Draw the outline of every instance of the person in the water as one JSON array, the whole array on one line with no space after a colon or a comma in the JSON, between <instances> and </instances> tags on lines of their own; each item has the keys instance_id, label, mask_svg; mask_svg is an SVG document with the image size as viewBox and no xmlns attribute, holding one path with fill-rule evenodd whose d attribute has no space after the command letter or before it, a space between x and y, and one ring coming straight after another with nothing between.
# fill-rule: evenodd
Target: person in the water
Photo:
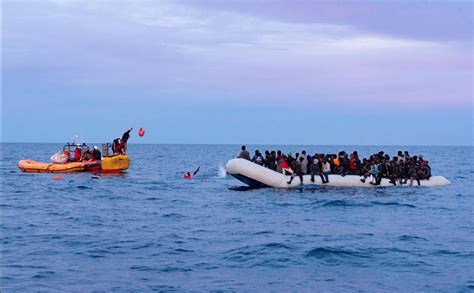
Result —
<instances>
[{"instance_id":1,"label":"person in the water","mask_svg":"<svg viewBox=\"0 0 474 293\"><path fill-rule=\"evenodd\" d=\"M199 166L193 173L187 172L184 174L184 179L191 179L191 178L195 177L195 175L199 172L200 168Z\"/></svg>"}]
</instances>

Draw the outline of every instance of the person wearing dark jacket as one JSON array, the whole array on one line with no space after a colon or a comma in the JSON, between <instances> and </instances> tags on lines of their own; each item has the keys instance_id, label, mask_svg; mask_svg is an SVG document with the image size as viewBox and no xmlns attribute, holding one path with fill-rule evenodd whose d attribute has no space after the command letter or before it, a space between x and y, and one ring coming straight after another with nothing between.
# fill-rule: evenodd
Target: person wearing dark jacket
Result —
<instances>
[{"instance_id":1,"label":"person wearing dark jacket","mask_svg":"<svg viewBox=\"0 0 474 293\"><path fill-rule=\"evenodd\" d=\"M317 175L319 175L323 184L327 182L326 181L322 171L322 167L323 169L321 158L320 158L316 155L312 158L311 163L311 181L314 182L315 182L314 176Z\"/></svg>"},{"instance_id":2,"label":"person wearing dark jacket","mask_svg":"<svg viewBox=\"0 0 474 293\"><path fill-rule=\"evenodd\" d=\"M390 181L394 186L396 185L396 181L399 179L400 173L400 168L396 161L391 161L389 167L389 177ZM400 183L401 185L401 180Z\"/></svg>"},{"instance_id":3,"label":"person wearing dark jacket","mask_svg":"<svg viewBox=\"0 0 474 293\"><path fill-rule=\"evenodd\" d=\"M413 185L413 181L416 180L419 186L420 184L420 180L418 174L418 169L416 165L412 163L408 163L408 174L410 181L409 186L411 186Z\"/></svg>"},{"instance_id":4,"label":"person wearing dark jacket","mask_svg":"<svg viewBox=\"0 0 474 293\"><path fill-rule=\"evenodd\" d=\"M121 140L123 145L123 152L126 153L127 149L127 143L130 137L130 132L134 129L132 128L129 129L123 133Z\"/></svg>"},{"instance_id":5,"label":"person wearing dark jacket","mask_svg":"<svg viewBox=\"0 0 474 293\"><path fill-rule=\"evenodd\" d=\"M364 183L365 183L367 178L370 176L371 169L371 165L369 161L368 160L364 158L361 164L361 175L363 178L359 179Z\"/></svg>"},{"instance_id":6,"label":"person wearing dark jacket","mask_svg":"<svg viewBox=\"0 0 474 293\"><path fill-rule=\"evenodd\" d=\"M302 166L304 163L304 159L305 158L301 157L299 159L294 161L293 163L292 170L293 168L293 173L290 178L290 179L291 180L286 183L291 184L294 178L298 176L300 180L300 183L303 184L303 177Z\"/></svg>"},{"instance_id":7,"label":"person wearing dark jacket","mask_svg":"<svg viewBox=\"0 0 474 293\"><path fill-rule=\"evenodd\" d=\"M271 151L270 154L269 160L267 164L268 168L272 170L276 171L277 167L276 157L276 153L275 151Z\"/></svg>"},{"instance_id":8,"label":"person wearing dark jacket","mask_svg":"<svg viewBox=\"0 0 474 293\"><path fill-rule=\"evenodd\" d=\"M256 150L255 153L254 157L252 158L252 162L253 162L261 166L263 166L264 162L264 159L262 155L259 151L260 150Z\"/></svg>"},{"instance_id":9,"label":"person wearing dark jacket","mask_svg":"<svg viewBox=\"0 0 474 293\"><path fill-rule=\"evenodd\" d=\"M101 153L96 145L95 147L94 145L92 152L92 160L96 161L100 161L101 159Z\"/></svg>"},{"instance_id":10,"label":"person wearing dark jacket","mask_svg":"<svg viewBox=\"0 0 474 293\"><path fill-rule=\"evenodd\" d=\"M377 178L376 176L376 180L375 185L380 185L381 183L382 178L388 177L388 170L385 159L383 159L380 164L379 167L379 172Z\"/></svg>"}]
</instances>

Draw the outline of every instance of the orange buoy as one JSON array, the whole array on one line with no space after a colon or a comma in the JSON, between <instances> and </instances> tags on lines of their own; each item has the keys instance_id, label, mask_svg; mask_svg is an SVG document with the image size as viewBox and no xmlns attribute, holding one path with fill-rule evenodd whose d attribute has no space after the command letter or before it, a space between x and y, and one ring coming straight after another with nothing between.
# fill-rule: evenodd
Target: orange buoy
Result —
<instances>
[{"instance_id":1,"label":"orange buoy","mask_svg":"<svg viewBox=\"0 0 474 293\"><path fill-rule=\"evenodd\" d=\"M191 173L188 172L184 174L184 179L191 179L192 177Z\"/></svg>"},{"instance_id":2,"label":"orange buoy","mask_svg":"<svg viewBox=\"0 0 474 293\"><path fill-rule=\"evenodd\" d=\"M65 178L62 176L53 176L52 179L55 180L61 180Z\"/></svg>"},{"instance_id":3,"label":"orange buoy","mask_svg":"<svg viewBox=\"0 0 474 293\"><path fill-rule=\"evenodd\" d=\"M145 135L145 130L142 128L140 128L138 132L138 134L141 138L142 137Z\"/></svg>"}]
</instances>

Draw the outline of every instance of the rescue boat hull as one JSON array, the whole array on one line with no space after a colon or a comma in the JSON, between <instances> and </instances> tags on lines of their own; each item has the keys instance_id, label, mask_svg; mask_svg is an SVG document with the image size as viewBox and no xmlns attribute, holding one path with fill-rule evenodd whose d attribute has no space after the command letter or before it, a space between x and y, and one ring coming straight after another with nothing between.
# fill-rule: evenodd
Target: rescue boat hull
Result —
<instances>
[{"instance_id":1,"label":"rescue boat hull","mask_svg":"<svg viewBox=\"0 0 474 293\"><path fill-rule=\"evenodd\" d=\"M29 173L64 173L87 172L92 172L96 173L100 172L107 173L119 173L128 169L130 165L130 161L127 155L116 155L109 157L105 157L100 161L77 162L73 162L62 164L56 164L33 161L34 160L22 160L18 162L18 167L21 171Z\"/></svg>"}]
</instances>

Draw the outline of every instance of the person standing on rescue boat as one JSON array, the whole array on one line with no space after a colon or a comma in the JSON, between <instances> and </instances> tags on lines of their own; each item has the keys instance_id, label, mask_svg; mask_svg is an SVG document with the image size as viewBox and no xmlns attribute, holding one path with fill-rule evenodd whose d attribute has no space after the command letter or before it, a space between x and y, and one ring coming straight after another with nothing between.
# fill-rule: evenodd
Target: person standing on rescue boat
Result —
<instances>
[{"instance_id":1,"label":"person standing on rescue boat","mask_svg":"<svg viewBox=\"0 0 474 293\"><path fill-rule=\"evenodd\" d=\"M74 162L80 162L81 160L82 150L80 144L78 144L75 149L74 152Z\"/></svg>"},{"instance_id":2,"label":"person standing on rescue boat","mask_svg":"<svg viewBox=\"0 0 474 293\"><path fill-rule=\"evenodd\" d=\"M126 153L127 149L127 144L128 140L130 137L130 132L134 129L132 128L129 129L123 133L121 140L123 144L123 152Z\"/></svg>"}]
</instances>

